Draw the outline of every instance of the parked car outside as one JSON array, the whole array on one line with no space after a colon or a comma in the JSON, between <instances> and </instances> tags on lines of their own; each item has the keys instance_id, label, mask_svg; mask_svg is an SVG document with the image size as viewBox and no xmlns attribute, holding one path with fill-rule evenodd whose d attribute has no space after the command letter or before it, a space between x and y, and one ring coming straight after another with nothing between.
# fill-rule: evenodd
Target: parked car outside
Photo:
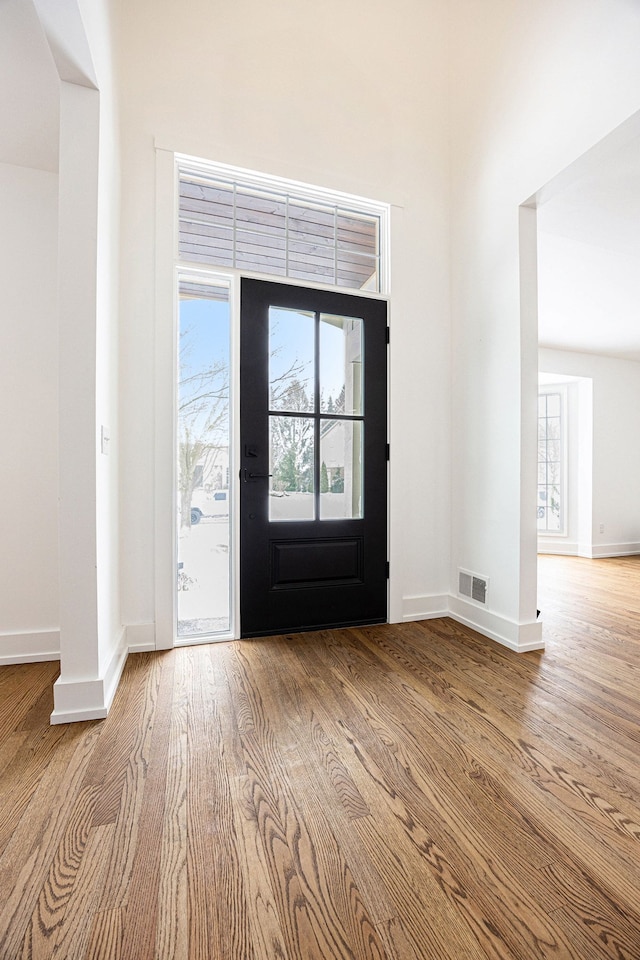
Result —
<instances>
[{"instance_id":1,"label":"parked car outside","mask_svg":"<svg viewBox=\"0 0 640 960\"><path fill-rule=\"evenodd\" d=\"M216 490L208 492L202 489L197 489L192 496L191 511L191 525L197 525L203 519L219 519L228 516L229 511L228 504L228 490Z\"/></svg>"}]
</instances>

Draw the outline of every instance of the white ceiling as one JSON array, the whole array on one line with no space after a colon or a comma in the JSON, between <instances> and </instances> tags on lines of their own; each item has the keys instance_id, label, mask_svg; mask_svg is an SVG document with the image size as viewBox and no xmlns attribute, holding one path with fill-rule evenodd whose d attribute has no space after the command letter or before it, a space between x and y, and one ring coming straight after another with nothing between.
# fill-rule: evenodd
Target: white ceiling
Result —
<instances>
[{"instance_id":1,"label":"white ceiling","mask_svg":"<svg viewBox=\"0 0 640 960\"><path fill-rule=\"evenodd\" d=\"M539 253L539 343L547 347L609 355L640 361L640 137L635 137L538 207Z\"/></svg>"},{"instance_id":2,"label":"white ceiling","mask_svg":"<svg viewBox=\"0 0 640 960\"><path fill-rule=\"evenodd\" d=\"M0 162L56 172L58 164L59 99L59 77L32 0L0 0Z\"/></svg>"}]
</instances>

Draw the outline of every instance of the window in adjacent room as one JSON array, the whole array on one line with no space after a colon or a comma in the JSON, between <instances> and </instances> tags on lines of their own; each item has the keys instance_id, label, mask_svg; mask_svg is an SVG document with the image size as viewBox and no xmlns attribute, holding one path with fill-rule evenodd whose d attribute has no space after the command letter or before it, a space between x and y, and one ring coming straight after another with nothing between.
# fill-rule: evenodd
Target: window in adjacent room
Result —
<instances>
[{"instance_id":1,"label":"window in adjacent room","mask_svg":"<svg viewBox=\"0 0 640 960\"><path fill-rule=\"evenodd\" d=\"M539 392L538 401L538 475L537 498L537 526L538 534L547 535L562 535L565 531L565 477L564 406L565 394L559 391Z\"/></svg>"}]
</instances>

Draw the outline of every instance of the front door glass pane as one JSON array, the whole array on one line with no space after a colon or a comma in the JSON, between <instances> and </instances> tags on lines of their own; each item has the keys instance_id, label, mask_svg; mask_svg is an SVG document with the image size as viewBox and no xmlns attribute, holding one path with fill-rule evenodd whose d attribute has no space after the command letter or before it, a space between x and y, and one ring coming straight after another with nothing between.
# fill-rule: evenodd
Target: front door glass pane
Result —
<instances>
[{"instance_id":1,"label":"front door glass pane","mask_svg":"<svg viewBox=\"0 0 640 960\"><path fill-rule=\"evenodd\" d=\"M350 318L321 314L319 339L320 345L320 409L322 413L337 414L346 414L350 416L360 416L363 412L363 347L362 319Z\"/></svg>"},{"instance_id":2,"label":"front door glass pane","mask_svg":"<svg viewBox=\"0 0 640 960\"><path fill-rule=\"evenodd\" d=\"M177 639L193 638L228 632L230 628L229 473L229 353L230 331L229 291L226 285L182 279L179 285L179 355L177 427Z\"/></svg>"},{"instance_id":3,"label":"front door glass pane","mask_svg":"<svg viewBox=\"0 0 640 960\"><path fill-rule=\"evenodd\" d=\"M315 401L315 317L313 313L271 306L269 310L269 406L271 410L281 410L289 412L313 412Z\"/></svg>"},{"instance_id":4,"label":"front door glass pane","mask_svg":"<svg viewBox=\"0 0 640 960\"><path fill-rule=\"evenodd\" d=\"M361 519L363 515L363 425L361 421L334 419L322 419L320 429L320 520L345 519Z\"/></svg>"},{"instance_id":5,"label":"front door glass pane","mask_svg":"<svg viewBox=\"0 0 640 960\"><path fill-rule=\"evenodd\" d=\"M269 419L270 448L269 509L269 521L315 520L314 458L315 444L315 418L300 416L272 415ZM259 479L255 482L267 482Z\"/></svg>"}]
</instances>

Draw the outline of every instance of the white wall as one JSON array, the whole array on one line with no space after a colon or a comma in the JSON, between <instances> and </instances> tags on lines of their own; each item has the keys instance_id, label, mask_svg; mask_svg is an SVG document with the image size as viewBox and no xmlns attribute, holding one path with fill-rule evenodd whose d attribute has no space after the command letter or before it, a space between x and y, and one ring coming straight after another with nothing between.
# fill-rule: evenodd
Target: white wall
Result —
<instances>
[{"instance_id":1,"label":"white wall","mask_svg":"<svg viewBox=\"0 0 640 960\"><path fill-rule=\"evenodd\" d=\"M57 258L57 204L58 102L57 75L34 8L28 0L8 0L0 6L0 284L2 306L0 328L0 448L3 452L0 473L0 663L54 658L59 655L58 542L58 417L56 276Z\"/></svg>"},{"instance_id":2,"label":"white wall","mask_svg":"<svg viewBox=\"0 0 640 960\"><path fill-rule=\"evenodd\" d=\"M58 160L59 97L57 73L32 0L4 0L0 5L0 162L16 166L56 172Z\"/></svg>"},{"instance_id":3,"label":"white wall","mask_svg":"<svg viewBox=\"0 0 640 960\"><path fill-rule=\"evenodd\" d=\"M121 309L123 530L122 551L124 621L150 634L154 620L154 325L163 305L155 305L155 146L367 196L393 204L391 393L392 505L391 563L393 619L446 609L448 585L449 513L449 391L447 31L448 3L435 0L421 4L405 0L391 7L378 1L365 6L330 0L321 7L284 0L266 4L254 0L213 10L205 0L190 0L183 4L145 1L122 6L119 42L123 69L123 224Z\"/></svg>"},{"instance_id":4,"label":"white wall","mask_svg":"<svg viewBox=\"0 0 640 960\"><path fill-rule=\"evenodd\" d=\"M579 539L576 552L583 556L603 557L636 553L640 552L640 430L640 363L603 356L565 351L540 349L540 369L550 373L590 378L593 386L592 471L592 505L588 528ZM545 541L546 552L552 552L549 543Z\"/></svg>"},{"instance_id":5,"label":"white wall","mask_svg":"<svg viewBox=\"0 0 640 960\"><path fill-rule=\"evenodd\" d=\"M536 617L536 530L532 504L535 464L526 452L535 449L535 398L537 390L537 332L529 316L521 323L518 208L547 182L640 107L640 8L629 0L543 0L535 5L522 0L499 0L490 4L459 0L454 18L452 167L453 171L452 305L453 343L452 583L459 567L491 577L487 624L519 644L540 638ZM460 616L473 616L460 601L453 606Z\"/></svg>"},{"instance_id":6,"label":"white wall","mask_svg":"<svg viewBox=\"0 0 640 960\"><path fill-rule=\"evenodd\" d=\"M58 427L56 278L57 222L57 175L52 172L0 163L0 208L3 222L0 231L0 284L1 298L0 347L0 383L3 387L0 408L0 448L2 455L0 474L0 543L0 662L55 657L59 651L58 556Z\"/></svg>"}]
</instances>

